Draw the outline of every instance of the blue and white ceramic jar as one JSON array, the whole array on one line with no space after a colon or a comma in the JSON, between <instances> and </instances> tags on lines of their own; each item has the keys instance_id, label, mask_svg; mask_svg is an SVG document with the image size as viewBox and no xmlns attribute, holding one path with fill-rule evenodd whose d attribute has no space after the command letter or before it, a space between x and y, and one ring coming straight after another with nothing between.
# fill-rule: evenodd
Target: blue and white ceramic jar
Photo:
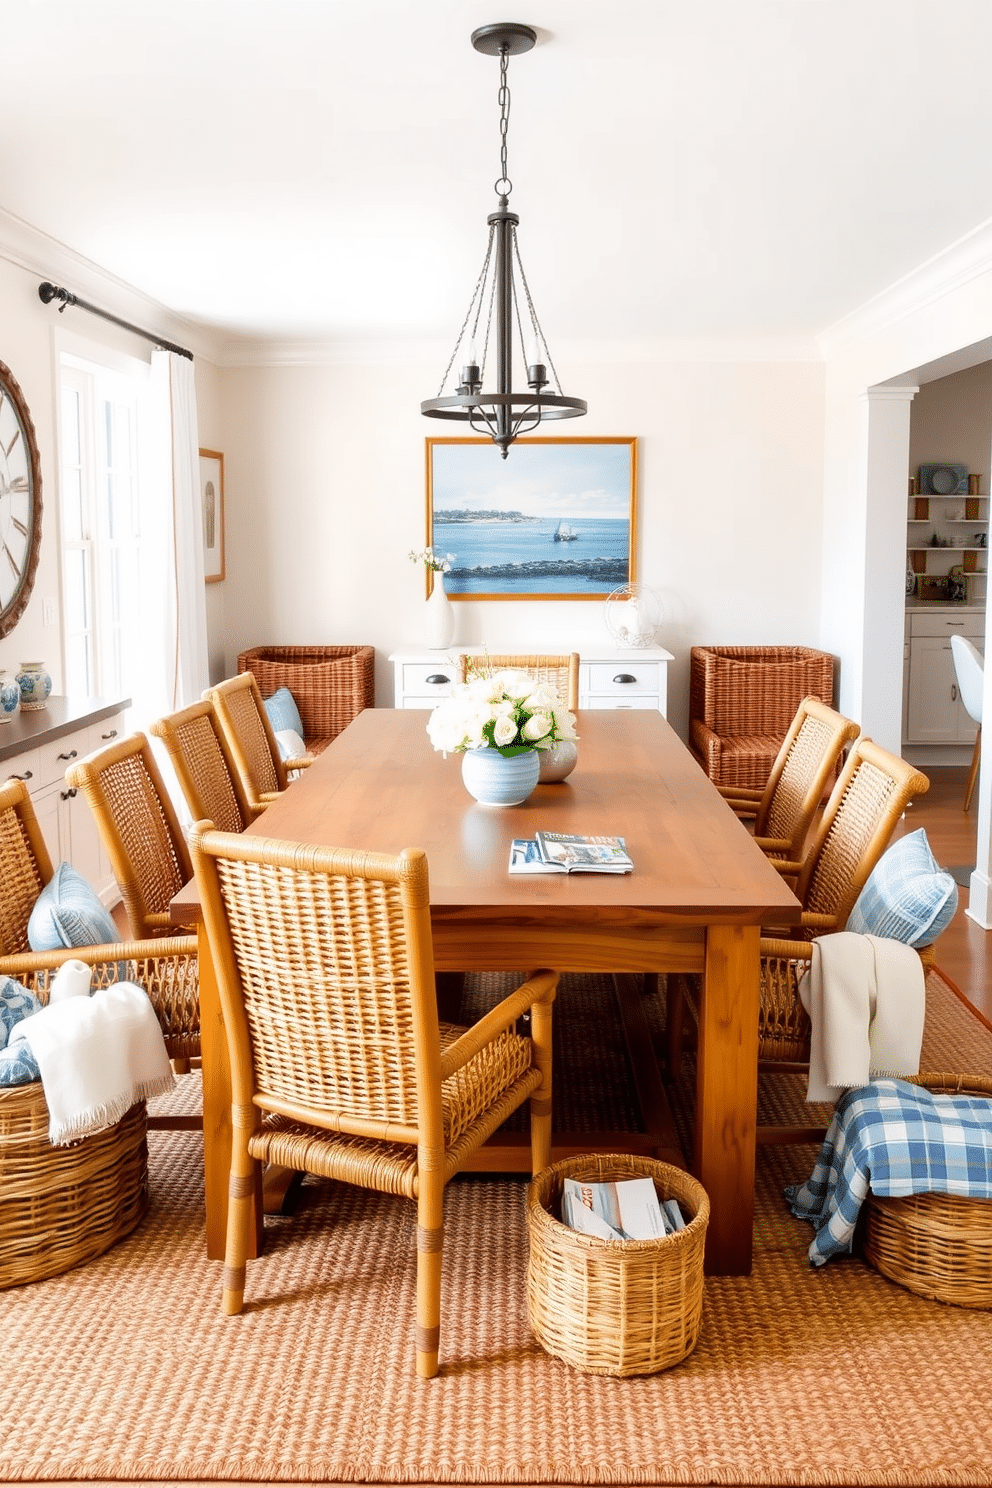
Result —
<instances>
[{"instance_id":1,"label":"blue and white ceramic jar","mask_svg":"<svg viewBox=\"0 0 992 1488\"><path fill-rule=\"evenodd\" d=\"M537 751L530 749L516 755L503 755L496 748L488 748L465 750L462 759L462 773L463 783L468 791L480 804L500 806L516 805L526 800L538 783L540 764Z\"/></svg>"},{"instance_id":2,"label":"blue and white ceramic jar","mask_svg":"<svg viewBox=\"0 0 992 1488\"><path fill-rule=\"evenodd\" d=\"M20 692L19 687L15 680L9 676L6 670L0 669L0 723L9 721L16 711L20 700Z\"/></svg>"},{"instance_id":3,"label":"blue and white ceramic jar","mask_svg":"<svg viewBox=\"0 0 992 1488\"><path fill-rule=\"evenodd\" d=\"M15 677L19 688L20 706L23 711L38 710L46 707L53 683L42 662L28 662L23 664Z\"/></svg>"}]
</instances>

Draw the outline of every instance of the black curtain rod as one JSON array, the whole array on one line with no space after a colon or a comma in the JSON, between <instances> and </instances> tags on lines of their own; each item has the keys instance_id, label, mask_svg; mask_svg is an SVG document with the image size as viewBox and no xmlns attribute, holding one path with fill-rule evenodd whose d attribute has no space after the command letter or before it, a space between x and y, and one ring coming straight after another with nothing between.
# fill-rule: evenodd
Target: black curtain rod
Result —
<instances>
[{"instance_id":1,"label":"black curtain rod","mask_svg":"<svg viewBox=\"0 0 992 1488\"><path fill-rule=\"evenodd\" d=\"M61 300L58 312L62 313L67 305L76 306L99 316L154 343L160 347L187 358L193 361L193 353L187 349L167 341L155 334L147 331L79 298L68 290L45 281L39 285L39 297L46 305L55 299Z\"/></svg>"}]
</instances>

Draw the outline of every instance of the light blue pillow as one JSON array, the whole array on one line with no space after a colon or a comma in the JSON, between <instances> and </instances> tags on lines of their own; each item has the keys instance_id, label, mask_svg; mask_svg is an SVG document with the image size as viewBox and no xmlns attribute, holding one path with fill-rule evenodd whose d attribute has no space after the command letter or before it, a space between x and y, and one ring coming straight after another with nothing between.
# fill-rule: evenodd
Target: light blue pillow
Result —
<instances>
[{"instance_id":1,"label":"light blue pillow","mask_svg":"<svg viewBox=\"0 0 992 1488\"><path fill-rule=\"evenodd\" d=\"M894 939L915 947L931 945L954 917L958 901L957 885L951 874L940 868L933 856L924 829L920 828L892 844L882 856L857 899L846 926L848 931Z\"/></svg>"},{"instance_id":2,"label":"light blue pillow","mask_svg":"<svg viewBox=\"0 0 992 1488\"><path fill-rule=\"evenodd\" d=\"M264 706L274 732L285 730L291 730L300 736L304 737L304 730L296 702L290 690L285 686L280 688L270 697L264 700Z\"/></svg>"},{"instance_id":3,"label":"light blue pillow","mask_svg":"<svg viewBox=\"0 0 992 1488\"><path fill-rule=\"evenodd\" d=\"M41 1077L39 1067L29 1043L17 1038L13 1044L9 1042L17 1024L41 1009L42 1004L34 994L11 977L0 977L0 1089L28 1083Z\"/></svg>"},{"instance_id":4,"label":"light blue pillow","mask_svg":"<svg viewBox=\"0 0 992 1488\"><path fill-rule=\"evenodd\" d=\"M120 937L111 916L85 878L67 863L62 861L37 899L30 915L27 930L29 945L33 951L44 951L120 942Z\"/></svg>"}]
</instances>

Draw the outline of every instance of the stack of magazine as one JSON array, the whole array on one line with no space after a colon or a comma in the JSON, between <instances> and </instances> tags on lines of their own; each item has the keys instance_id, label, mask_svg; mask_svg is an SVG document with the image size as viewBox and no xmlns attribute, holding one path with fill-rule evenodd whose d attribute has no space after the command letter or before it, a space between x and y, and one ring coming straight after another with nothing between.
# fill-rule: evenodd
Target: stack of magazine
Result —
<instances>
[{"instance_id":1,"label":"stack of magazine","mask_svg":"<svg viewBox=\"0 0 992 1488\"><path fill-rule=\"evenodd\" d=\"M533 839L513 839L509 863L509 873L589 872L610 873L630 873L634 866L626 850L624 838L617 836L586 836L538 831Z\"/></svg>"},{"instance_id":2,"label":"stack of magazine","mask_svg":"<svg viewBox=\"0 0 992 1488\"><path fill-rule=\"evenodd\" d=\"M561 1208L563 1222L572 1229L604 1239L639 1240L662 1238L686 1227L676 1200L659 1200L652 1178L644 1178L602 1182L581 1181L564 1178Z\"/></svg>"}]
</instances>

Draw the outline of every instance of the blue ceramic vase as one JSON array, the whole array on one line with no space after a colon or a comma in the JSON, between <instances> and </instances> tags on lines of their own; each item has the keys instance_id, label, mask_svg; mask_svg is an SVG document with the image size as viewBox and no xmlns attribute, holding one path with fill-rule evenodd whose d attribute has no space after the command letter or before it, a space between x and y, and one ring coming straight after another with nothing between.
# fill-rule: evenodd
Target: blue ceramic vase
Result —
<instances>
[{"instance_id":1,"label":"blue ceramic vase","mask_svg":"<svg viewBox=\"0 0 992 1488\"><path fill-rule=\"evenodd\" d=\"M0 669L0 723L8 721L16 711L20 700L20 690L15 680L8 675L6 671Z\"/></svg>"},{"instance_id":2,"label":"blue ceramic vase","mask_svg":"<svg viewBox=\"0 0 992 1488\"><path fill-rule=\"evenodd\" d=\"M538 782L540 766L537 750L528 750L517 755L505 756L492 747L464 751L462 759L462 777L466 790L482 805L509 806L521 803L531 794Z\"/></svg>"},{"instance_id":3,"label":"blue ceramic vase","mask_svg":"<svg viewBox=\"0 0 992 1488\"><path fill-rule=\"evenodd\" d=\"M41 662L23 662L16 676L20 697L20 704L22 711L38 710L46 707L52 684L51 679Z\"/></svg>"}]
</instances>

